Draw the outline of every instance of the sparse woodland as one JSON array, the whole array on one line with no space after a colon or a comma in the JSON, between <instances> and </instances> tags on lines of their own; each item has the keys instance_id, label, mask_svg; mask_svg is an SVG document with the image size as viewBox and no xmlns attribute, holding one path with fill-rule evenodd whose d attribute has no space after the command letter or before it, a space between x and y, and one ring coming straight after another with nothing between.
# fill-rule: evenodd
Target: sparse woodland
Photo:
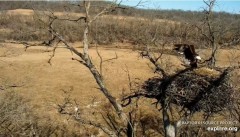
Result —
<instances>
[{"instance_id":1,"label":"sparse woodland","mask_svg":"<svg viewBox=\"0 0 240 137\"><path fill-rule=\"evenodd\" d=\"M121 1L116 1L110 2L79 1L69 2L1 2L0 25L0 67L2 71L0 75L0 136L108 136L115 137L119 136L136 137L142 136L151 137L159 136L170 137L195 137L230 136L235 137L240 135L239 129L230 131L221 131L215 132L206 130L210 126L239 127L240 117L239 83L240 55L240 15L220 12L213 12L213 8L216 4L217 0L202 0L205 5L202 12L197 12L174 10L170 11L162 10L145 10L136 8L142 4L142 0L133 7L123 6ZM196 50L203 58L196 69L184 66L181 58L171 49L175 43L189 43L195 45ZM231 124L210 125L204 124L186 124L187 121L200 121L204 122L215 121L227 121ZM16 14L17 9L28 9L26 13ZM72 84L73 78L86 77L86 79L76 80ZM50 94L49 101L43 98L44 94ZM49 90L54 86L53 81L57 83L54 88L58 91ZM33 93L25 97L24 94L33 92ZM32 100L39 100L39 102L31 103ZM50 110L46 114L43 110ZM44 92L33 91L37 89ZM27 56L33 57L37 57L32 59ZM35 94L39 94L38 99ZM88 105L83 105L86 101Z\"/></svg>"}]
</instances>

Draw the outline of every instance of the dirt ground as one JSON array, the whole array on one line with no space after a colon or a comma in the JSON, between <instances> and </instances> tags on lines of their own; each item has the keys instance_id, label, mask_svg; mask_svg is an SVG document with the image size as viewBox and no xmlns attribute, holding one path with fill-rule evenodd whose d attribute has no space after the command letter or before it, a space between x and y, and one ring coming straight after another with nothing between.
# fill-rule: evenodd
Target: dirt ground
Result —
<instances>
[{"instance_id":1,"label":"dirt ground","mask_svg":"<svg viewBox=\"0 0 240 137\"><path fill-rule=\"evenodd\" d=\"M33 106L35 106L39 112L53 113L57 113L56 106L63 97L63 90L69 91L71 88L70 95L78 101L82 106L86 106L91 103L93 99L97 102L102 100L104 97L98 89L98 87L91 73L80 63L71 59L72 57L77 58L64 48L57 49L55 56L49 65L48 61L52 53L47 51L48 49L41 47L30 48L26 51L24 51L24 46L17 44L12 44L2 43L0 50L0 66L1 70L0 75L1 84L7 89L16 91L27 99L29 99ZM129 89L128 84L129 83L126 71L127 68L133 81L136 77L140 81L144 81L155 75L149 65L150 63L146 60L139 57L138 53L130 50L122 49L98 49L104 60L114 58L116 53L119 59L108 61L103 63L103 73L106 85L114 96L119 96L124 92L128 92ZM95 49L90 49L91 58L99 69L99 60ZM7 88L10 86L16 86L13 88Z\"/></svg>"},{"instance_id":2,"label":"dirt ground","mask_svg":"<svg viewBox=\"0 0 240 137\"><path fill-rule=\"evenodd\" d=\"M1 43L0 52L0 66L1 70L0 74L1 82L7 89L7 86L16 85L16 87L12 88L31 101L34 105L39 106L39 110L44 109L42 110L49 109L54 111L54 107L63 95L63 90L68 90L72 89L71 95L84 105L89 104L93 98L97 101L104 99L93 77L86 67L78 62L71 59L72 58L77 58L69 50L62 48L58 48L55 55L50 64L47 62L52 54L49 49L42 47L32 47L25 51L23 46L19 44ZM149 61L139 56L138 51L133 51L129 49L103 48L100 48L99 51L104 60L110 59L116 57L115 52L118 58L110 61L103 62L103 73L106 84L114 96L120 96L124 92L128 92L129 88L128 83L129 83L126 70L128 69L131 79L143 82L149 78L158 75L153 73L154 72L154 68ZM172 55L163 55L162 64L169 73L173 73L177 69L184 68L181 65L181 61L178 56ZM220 50L218 56L221 57L217 64L223 66L228 66L229 64L230 57L239 55L240 51L232 51ZM91 58L99 70L100 61L95 48L91 48L90 51ZM203 50L199 51L200 55L205 56L206 51ZM82 44L78 42L73 45L78 47ZM239 71L235 73L239 75Z\"/></svg>"},{"instance_id":3,"label":"dirt ground","mask_svg":"<svg viewBox=\"0 0 240 137\"><path fill-rule=\"evenodd\" d=\"M4 43L0 43L0 80L1 88L0 92L14 91L20 94L24 99L29 100L29 105L33 107L33 111L40 118L48 117L53 121L61 125L63 123L71 127L76 127L70 119L70 121L59 113L57 105L62 103L65 96L64 91L67 91L67 94L78 103L81 108L87 110L89 105L96 104L103 104L107 102L103 95L100 91L93 77L87 68L78 62L71 59L76 57L68 50L64 48L58 48L50 64L47 62L52 54L51 50L43 47L31 47L25 51L24 46L20 44ZM154 68L148 60L140 57L138 51L132 51L131 49L107 48L99 48L99 52L103 58L103 60L106 60L117 57L118 58L109 61L103 62L103 73L106 85L110 89L111 93L119 99L123 93L129 93L129 83L127 70L128 70L132 81L135 81L141 83L152 77L157 76L154 72ZM169 73L173 73L177 70L185 68L181 64L181 59L179 56L175 55L164 54L160 62L165 70ZM218 59L217 65L226 66L230 65L229 60L234 57L236 62L240 60L237 56L239 56L240 50L220 50L218 54L219 61ZM98 70L100 61L95 48L91 48L89 51L92 59ZM142 109L157 110L153 104L152 106L153 100L146 100L147 101L142 100L145 107ZM233 79L238 86L240 74L239 70L234 72ZM204 58L210 53L209 50L198 50L198 53ZM81 41L73 44L76 47L81 47ZM83 49L79 48L77 49L80 51ZM76 130L79 130L78 125ZM94 108L97 109L98 105Z\"/></svg>"}]
</instances>

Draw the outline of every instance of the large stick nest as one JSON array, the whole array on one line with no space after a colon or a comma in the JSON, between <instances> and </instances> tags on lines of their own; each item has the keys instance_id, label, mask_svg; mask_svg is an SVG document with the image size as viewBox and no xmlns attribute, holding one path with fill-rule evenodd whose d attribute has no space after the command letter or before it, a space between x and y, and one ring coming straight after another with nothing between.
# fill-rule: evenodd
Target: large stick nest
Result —
<instances>
[{"instance_id":1,"label":"large stick nest","mask_svg":"<svg viewBox=\"0 0 240 137\"><path fill-rule=\"evenodd\" d=\"M203 75L199 71L187 70L182 71L172 76L163 79L159 78L152 78L145 82L142 88L144 92L149 95L154 96L160 101L168 98L169 103L173 103L188 109L192 112L200 111L204 111L206 113L216 113L225 109L232 103L233 97L234 89L230 83L230 79L229 72L231 72L227 69L223 71L214 74L215 71L211 73Z\"/></svg>"}]
</instances>

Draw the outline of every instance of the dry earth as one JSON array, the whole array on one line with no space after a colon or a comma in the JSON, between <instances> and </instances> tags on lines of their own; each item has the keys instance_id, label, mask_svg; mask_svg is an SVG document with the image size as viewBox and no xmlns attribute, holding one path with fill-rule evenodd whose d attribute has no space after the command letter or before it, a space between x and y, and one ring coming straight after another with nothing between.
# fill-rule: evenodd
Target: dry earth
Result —
<instances>
[{"instance_id":1,"label":"dry earth","mask_svg":"<svg viewBox=\"0 0 240 137\"><path fill-rule=\"evenodd\" d=\"M56 105L63 95L63 90L68 90L72 88L71 95L85 106L91 102L94 97L98 102L104 98L100 91L97 89L98 87L91 73L81 64L71 59L72 58L78 58L70 53L67 49L61 48L57 49L56 53L50 64L48 62L51 54L50 49L39 47L33 47L25 51L23 46L19 44L1 43L0 52L0 66L1 70L0 75L1 84L5 85L5 87L13 85L20 86L13 89L17 91L26 98L31 100L32 104L38 107L38 111L49 112L56 112ZM143 82L149 78L155 76L153 67L149 61L140 57L137 51L133 51L129 49L103 48L98 49L104 60L110 59L115 57L115 51L119 59L117 59L108 61L103 63L103 73L106 84L114 96L120 96L124 92L129 92L128 82L129 83L126 71L128 69L132 80L139 79L138 82ZM172 73L177 69L182 69L180 58L174 55L165 55L165 53L161 61L168 73ZM217 64L223 66L228 66L231 57L239 55L240 51L220 50L218 55L220 59ZM100 61L95 48L90 48L90 54L92 59L98 68ZM200 55L205 56L203 53L207 53L205 50L199 50ZM81 43L75 43L74 46L81 47ZM236 72L237 76L240 72ZM83 49L77 48L81 51Z\"/></svg>"},{"instance_id":2,"label":"dry earth","mask_svg":"<svg viewBox=\"0 0 240 137\"><path fill-rule=\"evenodd\" d=\"M13 85L20 86L14 88L8 89L16 91L31 101L32 105L36 107L38 112L45 113L49 115L48 113L54 113L54 117L57 113L56 105L60 102L63 97L63 90L73 89L69 94L78 101L82 106L86 106L91 103L94 98L97 101L101 101L105 99L98 89L98 87L91 73L81 64L70 59L74 56L67 50L63 48L57 49L55 57L52 59L51 66L48 61L52 52L45 52L50 49L39 47L29 48L25 53L23 45L3 43L2 42L0 50L0 66L1 70L0 75L1 84L6 88ZM108 49L100 48L99 50L104 60L116 57L115 56L115 52L117 53L118 59L109 61L103 63L103 73L106 84L114 96L120 96L124 91L127 92L129 88L128 85L128 80L126 70L128 68L132 79L139 78L139 81L144 81L153 76L154 76L153 71L148 65L148 61L139 57L138 53L127 49ZM99 61L100 61L96 53L96 49L90 49L91 57L98 68Z\"/></svg>"}]
</instances>

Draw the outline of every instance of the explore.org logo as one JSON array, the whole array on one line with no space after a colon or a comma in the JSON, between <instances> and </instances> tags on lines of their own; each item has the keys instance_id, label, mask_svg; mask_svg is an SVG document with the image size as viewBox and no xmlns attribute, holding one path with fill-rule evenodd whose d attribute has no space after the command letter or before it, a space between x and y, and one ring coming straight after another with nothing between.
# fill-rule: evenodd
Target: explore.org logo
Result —
<instances>
[{"instance_id":1,"label":"explore.org logo","mask_svg":"<svg viewBox=\"0 0 240 137\"><path fill-rule=\"evenodd\" d=\"M238 127L225 127L217 126L215 127L207 127L207 131L215 131L213 132L220 131L233 131L237 132L238 131Z\"/></svg>"}]
</instances>

